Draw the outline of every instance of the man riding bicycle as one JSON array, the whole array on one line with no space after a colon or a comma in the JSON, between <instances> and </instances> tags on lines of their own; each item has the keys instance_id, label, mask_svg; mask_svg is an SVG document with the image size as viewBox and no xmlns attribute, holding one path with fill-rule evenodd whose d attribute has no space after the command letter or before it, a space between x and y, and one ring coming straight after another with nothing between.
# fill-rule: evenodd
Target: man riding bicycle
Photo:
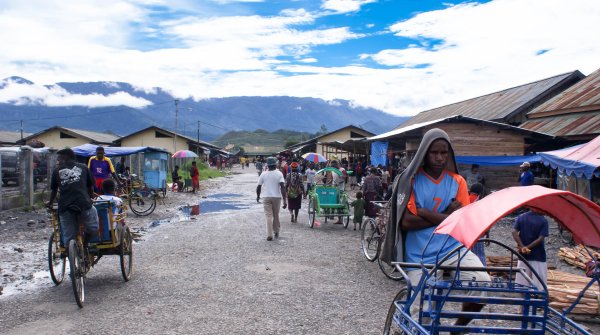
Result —
<instances>
[{"instance_id":1,"label":"man riding bicycle","mask_svg":"<svg viewBox=\"0 0 600 335\"><path fill-rule=\"evenodd\" d=\"M57 159L58 163L51 176L51 194L47 207L51 208L60 189L60 197L58 201L58 213L63 237L62 244L67 247L69 241L76 238L79 231L79 225L83 224L87 240L87 237L97 233L98 229L98 219L97 212L92 202L94 181L88 168L83 164L75 163L75 155L72 149L67 148L57 151Z\"/></svg>"}]
</instances>

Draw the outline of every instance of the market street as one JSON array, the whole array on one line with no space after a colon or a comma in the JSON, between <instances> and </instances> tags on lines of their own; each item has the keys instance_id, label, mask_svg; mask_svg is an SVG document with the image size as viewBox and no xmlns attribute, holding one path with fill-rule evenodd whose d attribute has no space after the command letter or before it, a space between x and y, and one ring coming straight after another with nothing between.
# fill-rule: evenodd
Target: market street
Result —
<instances>
[{"instance_id":1,"label":"market street","mask_svg":"<svg viewBox=\"0 0 600 335\"><path fill-rule=\"evenodd\" d=\"M291 223L288 211L281 210L282 225L280 238L267 242L262 204L256 204L255 188L257 177L254 169L247 169L208 184L221 186L203 190L204 199L198 195L192 201L203 201L200 215L178 220L159 220L134 247L134 273L131 282L123 283L117 256L106 256L90 271L86 287L84 309L76 306L69 277L59 287L47 285L31 291L0 298L0 334L250 334L380 334L389 305L400 285L384 277L376 263L369 263L360 252L360 232L329 223L314 229L307 227L306 200L297 223ZM203 213L218 207L227 209L219 212ZM46 264L46 259L39 258L39 264ZM171 215L177 212L177 208L170 208ZM41 241L40 245L45 248L47 242Z\"/></svg>"}]
</instances>

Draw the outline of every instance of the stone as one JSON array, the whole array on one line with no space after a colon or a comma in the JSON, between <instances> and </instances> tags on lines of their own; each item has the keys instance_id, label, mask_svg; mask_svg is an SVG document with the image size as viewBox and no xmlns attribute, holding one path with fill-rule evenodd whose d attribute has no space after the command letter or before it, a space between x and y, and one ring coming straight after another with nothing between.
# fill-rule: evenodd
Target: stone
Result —
<instances>
[{"instance_id":1,"label":"stone","mask_svg":"<svg viewBox=\"0 0 600 335\"><path fill-rule=\"evenodd\" d=\"M30 226L31 226L36 224L35 220L28 220L27 225Z\"/></svg>"},{"instance_id":2,"label":"stone","mask_svg":"<svg viewBox=\"0 0 600 335\"><path fill-rule=\"evenodd\" d=\"M18 247L14 247L13 250L19 253L22 253L24 250L22 248Z\"/></svg>"}]
</instances>

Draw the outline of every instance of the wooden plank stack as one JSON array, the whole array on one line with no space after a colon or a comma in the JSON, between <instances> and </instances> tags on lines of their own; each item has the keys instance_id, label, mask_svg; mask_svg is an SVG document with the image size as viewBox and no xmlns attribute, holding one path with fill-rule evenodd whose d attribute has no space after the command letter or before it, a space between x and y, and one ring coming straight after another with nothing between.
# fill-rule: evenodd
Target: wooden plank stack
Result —
<instances>
[{"instance_id":1,"label":"wooden plank stack","mask_svg":"<svg viewBox=\"0 0 600 335\"><path fill-rule=\"evenodd\" d=\"M562 260L569 264L577 267L584 270L587 262L591 261L591 257L585 249L583 245L579 245L574 247L563 247L559 249L558 253L558 257ZM600 258L600 253L596 250L592 248L588 247L588 249L596 258Z\"/></svg>"},{"instance_id":2,"label":"wooden plank stack","mask_svg":"<svg viewBox=\"0 0 600 335\"><path fill-rule=\"evenodd\" d=\"M583 289L589 283L590 278L584 276L572 274L556 270L548 270L548 282L547 284L550 297L550 306L560 311L570 307ZM582 299L572 312L574 314L600 315L600 294L598 285L594 285L586 291Z\"/></svg>"}]
</instances>

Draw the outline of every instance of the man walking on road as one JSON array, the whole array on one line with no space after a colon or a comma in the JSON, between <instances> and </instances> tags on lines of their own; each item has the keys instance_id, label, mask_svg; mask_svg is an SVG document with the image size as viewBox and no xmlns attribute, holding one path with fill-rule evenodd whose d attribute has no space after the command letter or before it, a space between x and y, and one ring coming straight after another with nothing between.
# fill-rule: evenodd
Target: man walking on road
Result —
<instances>
[{"instance_id":1,"label":"man walking on road","mask_svg":"<svg viewBox=\"0 0 600 335\"><path fill-rule=\"evenodd\" d=\"M277 165L277 159L274 157L267 157L267 163L268 171L260 174L257 189L257 202L259 202L263 184L264 186L263 201L266 218L267 240L270 241L273 239L273 233L276 238L279 236L280 227L279 214L279 208L282 198L283 200L283 208L287 208L287 196L285 188L285 180L282 173L276 169Z\"/></svg>"}]
</instances>

